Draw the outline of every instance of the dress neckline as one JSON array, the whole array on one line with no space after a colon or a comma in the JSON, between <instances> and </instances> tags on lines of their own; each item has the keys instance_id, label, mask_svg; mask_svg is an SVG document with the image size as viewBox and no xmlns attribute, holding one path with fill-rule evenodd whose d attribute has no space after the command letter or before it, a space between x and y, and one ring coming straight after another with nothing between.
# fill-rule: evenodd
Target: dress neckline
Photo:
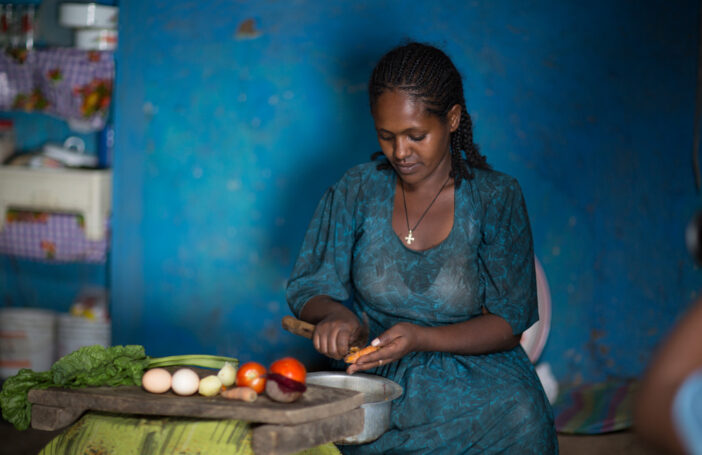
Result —
<instances>
[{"instance_id":1,"label":"dress neckline","mask_svg":"<svg viewBox=\"0 0 702 455\"><path fill-rule=\"evenodd\" d=\"M456 221L457 205L456 188L454 185L453 220L451 228L447 236L434 246L423 250L416 250L408 248L392 227L392 219L393 215L395 194L397 189L397 174L393 171L391 175L390 184L390 203L385 215L385 226L387 227L394 238L396 243L400 245L405 250L412 253L423 255L428 254L434 251L439 250L441 246L448 242L452 238L455 229Z\"/></svg>"}]
</instances>

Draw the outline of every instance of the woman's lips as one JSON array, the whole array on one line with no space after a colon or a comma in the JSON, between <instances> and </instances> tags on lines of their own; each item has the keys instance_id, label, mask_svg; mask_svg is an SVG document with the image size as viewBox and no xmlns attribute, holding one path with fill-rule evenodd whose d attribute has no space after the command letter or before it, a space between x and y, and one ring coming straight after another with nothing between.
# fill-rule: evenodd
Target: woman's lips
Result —
<instances>
[{"instance_id":1,"label":"woman's lips","mask_svg":"<svg viewBox=\"0 0 702 455\"><path fill-rule=\"evenodd\" d=\"M416 163L395 163L395 166L398 172L402 174L410 174L416 171L420 164Z\"/></svg>"}]
</instances>

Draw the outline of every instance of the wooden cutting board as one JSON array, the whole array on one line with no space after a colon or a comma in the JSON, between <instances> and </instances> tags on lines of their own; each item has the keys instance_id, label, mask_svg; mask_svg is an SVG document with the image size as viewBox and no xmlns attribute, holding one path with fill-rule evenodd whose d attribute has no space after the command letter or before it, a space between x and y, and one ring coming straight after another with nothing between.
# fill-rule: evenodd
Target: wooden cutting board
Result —
<instances>
[{"instance_id":1,"label":"wooden cutting board","mask_svg":"<svg viewBox=\"0 0 702 455\"><path fill-rule=\"evenodd\" d=\"M235 419L261 423L295 425L339 415L360 407L364 400L362 392L308 384L307 389L299 400L293 403L277 403L262 395L253 403L227 399L220 396L212 397L195 396L182 397L170 392L162 394L151 394L136 386L120 387L100 387L75 389L53 388L41 390L31 390L28 397L32 407L32 427L45 430L55 430L71 424L85 411L91 410L117 413Z\"/></svg>"}]
</instances>

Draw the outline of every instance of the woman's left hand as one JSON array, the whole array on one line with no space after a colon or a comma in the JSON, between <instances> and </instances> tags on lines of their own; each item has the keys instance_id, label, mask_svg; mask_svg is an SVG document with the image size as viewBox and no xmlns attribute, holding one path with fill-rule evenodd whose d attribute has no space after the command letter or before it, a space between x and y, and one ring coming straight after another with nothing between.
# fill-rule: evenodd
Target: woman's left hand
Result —
<instances>
[{"instance_id":1,"label":"woman's left hand","mask_svg":"<svg viewBox=\"0 0 702 455\"><path fill-rule=\"evenodd\" d=\"M360 357L355 363L350 365L346 370L348 374L378 367L397 360L414 351L418 350L420 337L423 327L405 322L394 325L370 343L379 348L377 351Z\"/></svg>"}]
</instances>

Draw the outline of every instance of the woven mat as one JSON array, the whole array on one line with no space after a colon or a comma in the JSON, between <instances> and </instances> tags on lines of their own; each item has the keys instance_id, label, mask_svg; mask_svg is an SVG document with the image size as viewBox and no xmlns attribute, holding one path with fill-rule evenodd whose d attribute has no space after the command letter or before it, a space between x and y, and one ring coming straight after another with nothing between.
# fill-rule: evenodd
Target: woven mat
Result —
<instances>
[{"instance_id":1,"label":"woven mat","mask_svg":"<svg viewBox=\"0 0 702 455\"><path fill-rule=\"evenodd\" d=\"M632 405L637 385L636 381L626 380L617 380L603 383L580 385L564 389L559 395L553 406L557 431L561 433L578 434L596 434L612 432L626 429L631 427L633 423Z\"/></svg>"}]
</instances>

